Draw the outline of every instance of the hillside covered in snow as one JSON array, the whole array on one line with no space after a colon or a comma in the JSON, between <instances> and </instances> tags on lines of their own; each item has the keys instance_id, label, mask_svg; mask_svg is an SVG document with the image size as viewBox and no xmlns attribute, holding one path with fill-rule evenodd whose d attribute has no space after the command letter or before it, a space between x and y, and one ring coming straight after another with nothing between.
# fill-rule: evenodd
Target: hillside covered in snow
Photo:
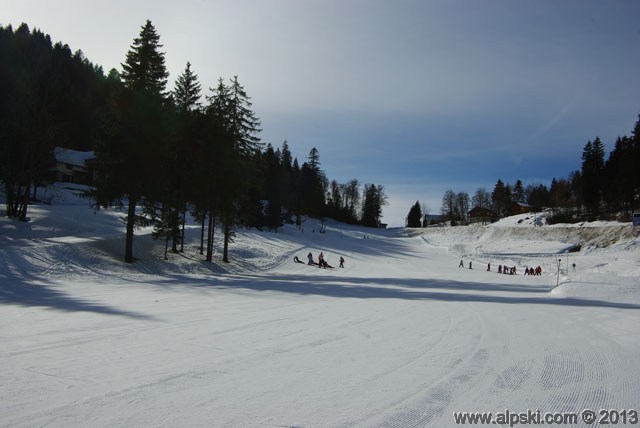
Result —
<instances>
[{"instance_id":1,"label":"hillside covered in snow","mask_svg":"<svg viewBox=\"0 0 640 428\"><path fill-rule=\"evenodd\" d=\"M599 223L547 226L534 214L509 217L491 225L375 230L329 222L322 234L317 220L305 219L304 232L288 224L275 233L238 229L230 251L231 264L204 262L199 253L199 226L188 226L185 251L163 260L164 245L151 239L151 228L136 230L135 253L138 260L130 265L121 262L124 243L123 213L113 210L94 211L74 190L53 186L39 195L51 204L31 205L27 224L0 218L0 427L134 426L455 426L453 412L539 409L543 412L580 412L584 409L633 408L640 402L640 364L640 229L627 224ZM292 262L295 255L305 262L309 251L316 260L321 251L333 268L325 269ZM516 275L497 273L498 266L516 267ZM543 275L523 275L525 268L539 266ZM339 257L345 258L345 268L338 268Z\"/></svg>"}]
</instances>

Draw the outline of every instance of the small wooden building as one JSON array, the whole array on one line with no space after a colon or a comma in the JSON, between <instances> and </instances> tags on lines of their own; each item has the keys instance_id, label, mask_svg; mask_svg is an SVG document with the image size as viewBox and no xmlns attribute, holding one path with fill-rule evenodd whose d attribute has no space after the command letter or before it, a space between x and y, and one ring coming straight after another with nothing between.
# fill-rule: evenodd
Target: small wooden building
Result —
<instances>
[{"instance_id":1,"label":"small wooden building","mask_svg":"<svg viewBox=\"0 0 640 428\"><path fill-rule=\"evenodd\" d=\"M481 223L483 224L492 222L496 217L495 213L491 210L487 208L480 207L476 207L468 212L469 223Z\"/></svg>"},{"instance_id":2,"label":"small wooden building","mask_svg":"<svg viewBox=\"0 0 640 428\"><path fill-rule=\"evenodd\" d=\"M87 169L86 161L95 157L94 151L79 151L58 147L54 147L55 167L55 180L59 182L68 182L82 184L88 184L93 180Z\"/></svg>"},{"instance_id":3,"label":"small wooden building","mask_svg":"<svg viewBox=\"0 0 640 428\"><path fill-rule=\"evenodd\" d=\"M510 211L510 215L515 215L528 213L532 211L532 209L530 205L525 203L520 202L516 202L511 206Z\"/></svg>"}]
</instances>

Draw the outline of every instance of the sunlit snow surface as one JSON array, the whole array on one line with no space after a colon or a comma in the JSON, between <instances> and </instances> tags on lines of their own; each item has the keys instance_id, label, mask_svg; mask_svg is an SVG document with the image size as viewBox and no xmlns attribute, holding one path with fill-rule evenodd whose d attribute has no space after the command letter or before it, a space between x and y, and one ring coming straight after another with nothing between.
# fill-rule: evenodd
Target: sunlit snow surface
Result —
<instances>
[{"instance_id":1,"label":"sunlit snow surface","mask_svg":"<svg viewBox=\"0 0 640 428\"><path fill-rule=\"evenodd\" d=\"M190 224L184 254L169 254L169 261L163 261L164 244L150 240L150 229L136 230L135 255L139 260L131 266L121 262L125 237L121 212L92 210L69 189L58 187L50 205L32 205L29 224L0 218L0 427L215 427L455 426L452 414L457 411L505 411L579 412L586 408L639 408L640 395L640 240L630 224L604 223L563 226L533 226L541 219L532 215L513 216L493 225L378 231L329 222L321 235L318 221L306 219L303 232L289 225L276 232L237 230L231 249L231 265L220 262L221 235L217 230L215 264L207 264L199 254L199 226ZM309 251L316 257L321 250L334 269L322 269L292 262L295 254L304 262ZM518 275L497 274L497 265L517 266ZM523 276L524 267L542 266L543 276ZM340 255L346 259L344 270L337 268ZM579 253L563 252L579 244Z\"/></svg>"}]
</instances>

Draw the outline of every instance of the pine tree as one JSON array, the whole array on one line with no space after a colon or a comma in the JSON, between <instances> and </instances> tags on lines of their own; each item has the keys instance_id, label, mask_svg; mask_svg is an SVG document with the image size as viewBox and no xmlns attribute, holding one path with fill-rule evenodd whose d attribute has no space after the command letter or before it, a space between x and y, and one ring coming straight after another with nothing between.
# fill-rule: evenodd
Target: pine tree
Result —
<instances>
[{"instance_id":1,"label":"pine tree","mask_svg":"<svg viewBox=\"0 0 640 428\"><path fill-rule=\"evenodd\" d=\"M544 207L549 206L549 194L548 190L546 186L542 184L529 184L525 189L525 198L527 203L532 206L534 211L540 211Z\"/></svg>"},{"instance_id":2,"label":"pine tree","mask_svg":"<svg viewBox=\"0 0 640 428\"><path fill-rule=\"evenodd\" d=\"M364 186L361 223L365 226L370 227L379 227L382 211L382 207L387 204L387 196L382 185L369 184Z\"/></svg>"},{"instance_id":3,"label":"pine tree","mask_svg":"<svg viewBox=\"0 0 640 428\"><path fill-rule=\"evenodd\" d=\"M563 212L571 205L571 187L569 182L564 179L557 179L553 177L549 191L549 204L556 214Z\"/></svg>"},{"instance_id":4,"label":"pine tree","mask_svg":"<svg viewBox=\"0 0 640 428\"><path fill-rule=\"evenodd\" d=\"M27 211L30 198L36 198L37 187L56 178L50 171L54 165L53 148L57 146L79 150L92 150L94 141L106 104L108 83L101 68L90 63L79 50L72 54L68 46L60 42L53 44L50 36L36 30L31 31L25 23L15 30L10 26L0 28L0 179L6 198L7 215L22 220L27 220Z\"/></svg>"},{"instance_id":5,"label":"pine tree","mask_svg":"<svg viewBox=\"0 0 640 428\"><path fill-rule=\"evenodd\" d=\"M242 156L247 157L255 155L261 149L260 138L256 136L260 131L260 122L251 109L252 103L244 88L239 82L237 76L234 76L228 89L229 95L227 109L228 109L229 129L234 138L236 146Z\"/></svg>"},{"instance_id":6,"label":"pine tree","mask_svg":"<svg viewBox=\"0 0 640 428\"><path fill-rule=\"evenodd\" d=\"M125 262L129 263L133 262L133 243L134 227L136 222L145 221L136 215L136 207L142 198L147 197L151 204L162 199L163 188L157 185L166 177L158 177L158 165L164 165L167 157L167 138L172 132L166 127L170 124L164 93L168 75L164 65L164 54L160 52L159 37L148 19L127 54L122 74L124 90L119 90L112 99L112 103L104 139L96 151L96 191L93 195L99 205L107 206L117 201L127 200L126 236L125 245ZM161 169L160 173L165 175L167 171Z\"/></svg>"},{"instance_id":7,"label":"pine tree","mask_svg":"<svg viewBox=\"0 0 640 428\"><path fill-rule=\"evenodd\" d=\"M509 214L508 213L510 202L510 192L500 178L497 182L491 195L493 209L500 218L501 218Z\"/></svg>"},{"instance_id":8,"label":"pine tree","mask_svg":"<svg viewBox=\"0 0 640 428\"><path fill-rule=\"evenodd\" d=\"M279 191L283 208L285 208L287 213L287 219L291 219L291 214L294 208L294 204L295 190L292 182L293 166L293 158L286 139L282 145L280 160L280 171L278 179Z\"/></svg>"},{"instance_id":9,"label":"pine tree","mask_svg":"<svg viewBox=\"0 0 640 428\"><path fill-rule=\"evenodd\" d=\"M206 261L212 262L213 252L213 243L216 221L219 217L219 209L222 203L222 191L224 187L231 185L231 179L226 175L226 170L230 165L230 161L233 157L233 141L227 129L229 120L228 106L229 102L229 90L220 77L216 88L210 88L212 95L206 97L208 103L204 110L203 120L200 125L202 136L197 147L198 160L195 164L196 180L198 191L193 198L195 205L194 215L201 220L201 253L202 255L204 236L206 228Z\"/></svg>"},{"instance_id":10,"label":"pine tree","mask_svg":"<svg viewBox=\"0 0 640 428\"><path fill-rule=\"evenodd\" d=\"M282 224L282 195L280 192L280 183L279 179L281 168L280 161L280 157L269 143L264 154L265 174L264 194L267 201L266 226L270 229L277 230Z\"/></svg>"},{"instance_id":11,"label":"pine tree","mask_svg":"<svg viewBox=\"0 0 640 428\"><path fill-rule=\"evenodd\" d=\"M518 179L514 187L512 192L513 202L518 202L523 203L525 202L524 195L524 191L523 184L520 179Z\"/></svg>"},{"instance_id":12,"label":"pine tree","mask_svg":"<svg viewBox=\"0 0 640 428\"><path fill-rule=\"evenodd\" d=\"M624 210L632 212L635 206L635 198L637 194L637 189L635 184L637 180L635 172L637 165L635 157L635 149L633 139L626 136L617 139L614 150L610 153L603 170L604 181L603 186L603 196L613 210Z\"/></svg>"},{"instance_id":13,"label":"pine tree","mask_svg":"<svg viewBox=\"0 0 640 428\"><path fill-rule=\"evenodd\" d=\"M318 149L314 147L310 150L308 157L308 162L304 163L301 170L302 186L303 208L304 212L315 217L323 217L325 213L324 211L326 202L325 198L327 185L327 180L324 172L320 167L320 157Z\"/></svg>"},{"instance_id":14,"label":"pine tree","mask_svg":"<svg viewBox=\"0 0 640 428\"><path fill-rule=\"evenodd\" d=\"M223 198L223 194L227 194L233 182L229 174L233 174L235 168L233 142L225 127L226 88L221 79L217 88L212 90L213 96L207 96L208 104L205 109L205 114L201 116L197 126L200 132L195 149L193 168L195 191L192 196L192 201L194 205L194 215L202 222L201 241L205 241L204 236L206 229L206 261L212 262L213 252L213 243L216 221L220 218L219 213Z\"/></svg>"},{"instance_id":15,"label":"pine tree","mask_svg":"<svg viewBox=\"0 0 640 428\"><path fill-rule=\"evenodd\" d=\"M159 43L160 37L150 20L147 20L145 24L141 28L140 35L134 41L127 54L125 63L121 64L123 69L122 75L122 79L126 86L131 89L148 91L158 95L164 95L165 90L169 75L166 69L164 54L159 50L164 46Z\"/></svg>"},{"instance_id":16,"label":"pine tree","mask_svg":"<svg viewBox=\"0 0 640 428\"><path fill-rule=\"evenodd\" d=\"M200 108L201 86L198 80L198 76L192 72L190 62L187 62L185 69L176 81L175 88L172 94L174 102L178 111L182 114L186 114L194 111Z\"/></svg>"},{"instance_id":17,"label":"pine tree","mask_svg":"<svg viewBox=\"0 0 640 428\"><path fill-rule=\"evenodd\" d=\"M219 79L218 87L211 90L215 93L208 99L207 115L222 134L218 142L223 153L216 163L220 166L220 171L224 171L222 180L217 187L216 206L224 232L223 261L229 262L228 249L234 226L241 223L252 223L255 211L251 206L256 204L251 195L255 193L250 190L258 186L256 174L257 167L256 162L259 158L261 143L257 134L261 131L259 127L260 123L251 109L250 98L235 76L232 80L230 86L225 85L223 79Z\"/></svg>"},{"instance_id":18,"label":"pine tree","mask_svg":"<svg viewBox=\"0 0 640 428\"><path fill-rule=\"evenodd\" d=\"M292 190L291 203L291 208L292 212L295 217L295 224L300 230L302 227L302 221L301 216L303 213L303 196L302 173L296 156L293 161L291 172L290 186Z\"/></svg>"},{"instance_id":19,"label":"pine tree","mask_svg":"<svg viewBox=\"0 0 640 428\"><path fill-rule=\"evenodd\" d=\"M281 153L281 157L280 157L282 168L287 172L291 172L292 166L293 161L291 152L289 148L288 142L285 140L282 145Z\"/></svg>"},{"instance_id":20,"label":"pine tree","mask_svg":"<svg viewBox=\"0 0 640 428\"><path fill-rule=\"evenodd\" d=\"M63 135L60 131L70 129L65 126L56 124L54 118L56 105L62 86L52 75L58 76L67 72L71 65L72 60L70 52L53 49L50 37L36 30L30 31L26 24L22 24L14 32L11 26L6 28L0 27L0 134L0 180L6 196L6 215L27 222L27 212L32 187L47 179L47 174L52 162L54 142Z\"/></svg>"},{"instance_id":21,"label":"pine tree","mask_svg":"<svg viewBox=\"0 0 640 428\"><path fill-rule=\"evenodd\" d=\"M336 180L332 180L329 185L327 191L326 198L325 198L327 202L326 207L326 213L329 218L339 219L341 206L342 206L342 200L340 188L339 184Z\"/></svg>"},{"instance_id":22,"label":"pine tree","mask_svg":"<svg viewBox=\"0 0 640 428\"><path fill-rule=\"evenodd\" d=\"M598 218L600 209L601 193L603 182L604 160L604 147L598 136L593 142L589 141L584 148L582 158L582 168L581 172L582 180L582 192L584 204L587 210L587 214L590 219Z\"/></svg>"},{"instance_id":23,"label":"pine tree","mask_svg":"<svg viewBox=\"0 0 640 428\"><path fill-rule=\"evenodd\" d=\"M407 227L421 227L422 217L423 215L420 203L421 202L417 201L411 208L407 216L406 221Z\"/></svg>"},{"instance_id":24,"label":"pine tree","mask_svg":"<svg viewBox=\"0 0 640 428\"><path fill-rule=\"evenodd\" d=\"M350 223L357 223L357 213L359 208L360 198L360 182L356 179L352 179L346 184L344 193L345 199L345 205Z\"/></svg>"},{"instance_id":25,"label":"pine tree","mask_svg":"<svg viewBox=\"0 0 640 428\"><path fill-rule=\"evenodd\" d=\"M169 174L164 186L163 208L161 212L161 224L167 223L172 227L165 229L172 241L172 252L177 252L177 243L180 242L180 251L183 251L187 204L187 200L194 197L193 192L195 188L193 168L189 167L199 161L196 156L195 147L199 132L197 126L200 109L201 86L198 81L198 77L191 69L191 64L187 62L184 72L177 78L174 90L171 95L176 112L176 136L170 140L167 162L166 168Z\"/></svg>"}]
</instances>

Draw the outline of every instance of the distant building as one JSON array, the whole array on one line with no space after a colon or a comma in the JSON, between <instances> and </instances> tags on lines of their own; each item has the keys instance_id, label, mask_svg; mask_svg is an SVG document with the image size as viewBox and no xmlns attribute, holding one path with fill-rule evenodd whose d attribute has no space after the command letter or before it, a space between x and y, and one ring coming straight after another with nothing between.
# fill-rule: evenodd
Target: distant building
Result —
<instances>
[{"instance_id":1,"label":"distant building","mask_svg":"<svg viewBox=\"0 0 640 428\"><path fill-rule=\"evenodd\" d=\"M532 207L528 204L520 202L516 202L511 206L510 211L510 215L515 215L528 213L532 211Z\"/></svg>"},{"instance_id":2,"label":"distant building","mask_svg":"<svg viewBox=\"0 0 640 428\"><path fill-rule=\"evenodd\" d=\"M492 222L496 217L495 212L487 208L481 207L476 207L468 212L469 223L481 223L483 224Z\"/></svg>"},{"instance_id":3,"label":"distant building","mask_svg":"<svg viewBox=\"0 0 640 428\"><path fill-rule=\"evenodd\" d=\"M442 215L432 214L425 214L423 217L422 226L425 227L435 224L440 223L444 220L443 219Z\"/></svg>"},{"instance_id":4,"label":"distant building","mask_svg":"<svg viewBox=\"0 0 640 428\"><path fill-rule=\"evenodd\" d=\"M79 151L58 147L54 147L55 169L55 180L61 182L68 182L82 184L88 184L93 180L87 169L86 161L95 158L95 153L92 151Z\"/></svg>"}]
</instances>

